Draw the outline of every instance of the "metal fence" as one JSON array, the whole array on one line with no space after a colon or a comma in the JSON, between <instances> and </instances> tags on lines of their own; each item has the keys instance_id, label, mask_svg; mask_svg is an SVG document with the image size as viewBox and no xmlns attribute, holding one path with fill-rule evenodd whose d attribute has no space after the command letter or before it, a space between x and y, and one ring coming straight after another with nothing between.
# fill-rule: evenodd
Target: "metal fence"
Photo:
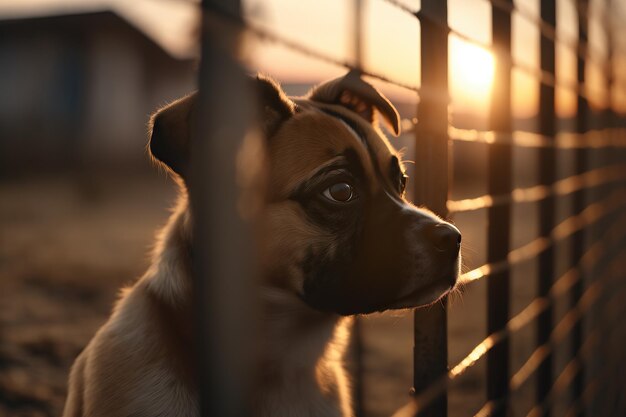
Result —
<instances>
[{"instance_id":1,"label":"metal fence","mask_svg":"<svg viewBox=\"0 0 626 417\"><path fill-rule=\"evenodd\" d=\"M447 416L447 389L466 371L480 361L487 360L487 402L472 415L511 416L511 395L536 376L535 400L528 416L548 416L559 398L570 396L565 415L616 416L626 414L622 356L618 347L624 337L624 258L626 215L626 135L620 119L610 106L600 114L593 113L588 103L586 64L603 67L607 90L620 87L614 83L610 25L606 24L609 55L605 64L591 58L588 37L588 2L575 1L578 18L578 41L570 41L557 35L556 0L540 1L540 17L517 7L513 0L490 0L493 43L483 44L449 27L446 0L422 0L419 12L397 0L385 0L421 22L421 84L419 88L364 69L359 60L345 63L246 23L238 0L204 0L200 84L201 121L194 146L191 201L194 211L207 214L197 217L195 239L201 261L195 265L200 340L201 366L203 416L249 416L249 372L254 336L254 308L244 309L226 301L245 294L252 307L251 282L239 278L253 276L253 266L239 262L243 247L251 254L246 222L237 216L237 186L234 163L239 145L249 133L254 109L241 107L247 100L222 100L227 95L246 96L244 71L237 59L242 38L251 35L266 41L275 42L313 58L359 70L362 74L410 89L419 97L418 122L414 127L416 145L415 200L445 217L472 210L487 210L487 263L462 275L461 280L467 286L481 280L487 280L487 335L460 363L448 364L446 308L419 309L414 312L414 399L407 410L419 416ZM451 127L448 118L448 38L450 33L493 52L496 63L489 131L471 131ZM450 149L463 142L488 144L488 194L455 201L447 199L451 176ZM539 82L539 133L513 131L511 74L516 69ZM512 18L514 14L538 27L540 34L540 69L536 69L512 59ZM537 296L518 314L511 316L510 300L512 267L537 259ZM528 244L511 249L512 206L531 203L539 204L539 235ZM513 189L513 151L516 147L536 149L538 182L534 186ZM559 131L555 111L555 88L570 90L578 96L575 132ZM511 368L511 337L525 327L536 324L536 348L519 369ZM559 81L555 71L556 47L561 43L577 55L577 83ZM554 349L569 344L569 362L556 373ZM572 171L564 177L557 176L557 159L565 157L574 159ZM557 267L556 247L568 247L568 266L562 274ZM569 309L560 319L555 313L555 304L564 298L569 298ZM356 412L362 414L362 386L357 379ZM355 49L360 56L360 25L356 23ZM564 217L556 208L569 200L569 213ZM354 2L355 21L360 21L360 0ZM612 11L607 1L606 16Z\"/></svg>"}]
</instances>

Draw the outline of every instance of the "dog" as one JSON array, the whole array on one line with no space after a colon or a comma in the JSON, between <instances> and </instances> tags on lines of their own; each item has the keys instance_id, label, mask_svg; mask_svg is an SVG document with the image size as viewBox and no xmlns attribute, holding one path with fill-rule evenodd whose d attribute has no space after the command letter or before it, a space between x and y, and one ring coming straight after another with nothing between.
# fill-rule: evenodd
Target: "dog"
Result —
<instances>
[{"instance_id":1,"label":"dog","mask_svg":"<svg viewBox=\"0 0 626 417\"><path fill-rule=\"evenodd\" d=\"M254 389L254 416L352 416L348 379L341 363L349 330L349 316L430 305L454 288L459 274L461 234L455 227L424 208L415 207L404 198L407 181L404 165L378 125L379 115L395 135L399 135L400 119L397 111L384 95L354 72L319 85L303 97L287 97L278 84L265 75L250 79L260 99L268 158L267 200L258 220L265 237L260 246L261 281L258 293L264 311L259 358L263 379ZM195 93L163 108L153 116L149 148L153 156L183 181L181 198L158 242L150 268L131 288L124 291L111 316L79 356L71 369L64 417L167 416L199 416L199 404L190 350L193 342L192 315L191 247L192 219L185 189L189 155L189 139L196 106Z\"/></svg>"}]
</instances>

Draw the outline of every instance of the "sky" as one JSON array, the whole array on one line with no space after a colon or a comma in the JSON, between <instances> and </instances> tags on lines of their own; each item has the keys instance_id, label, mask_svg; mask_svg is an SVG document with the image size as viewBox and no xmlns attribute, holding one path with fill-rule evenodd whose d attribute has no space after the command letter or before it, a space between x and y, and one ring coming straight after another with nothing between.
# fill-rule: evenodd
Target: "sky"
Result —
<instances>
[{"instance_id":1,"label":"sky","mask_svg":"<svg viewBox=\"0 0 626 417\"><path fill-rule=\"evenodd\" d=\"M354 41L354 27L351 17L355 1L314 0L293 2L288 0L247 0L247 14L252 22L299 43L341 60L351 60ZM420 85L419 21L382 0L363 0L364 13L363 32L363 67L411 85ZM494 59L490 51L467 42L451 34L449 42L450 65L449 78L452 107L462 112L487 113L489 105ZM337 68L298 55L276 45L266 45L253 49L257 51L253 59L255 65L274 73L281 78L295 80L322 79L337 75ZM455 30L482 44L491 44L491 5L486 0L448 0L449 25ZM603 70L597 63L606 58L605 31L598 17L603 13L602 0L592 0L589 34L594 64L587 65L587 80L586 91L593 107L602 108L606 106L608 97ZM557 36L565 42L557 47L557 77L559 82L568 85L576 82L576 52L570 47L577 39L577 14L574 0L557 0ZM520 14L514 14L512 22L513 37L512 52L514 61L531 68L539 68L539 29ZM535 116L538 106L539 84L535 78L520 69L512 72L513 109L515 117L526 118ZM572 117L576 110L576 93L564 86L556 89L557 112L561 117ZM526 14L539 19L539 0L516 0L514 4ZM404 0L404 4L416 10L420 7L420 1ZM616 15L613 22L626 29L620 22L624 21ZM410 92L398 90L400 97L409 97ZM622 97L622 109L626 111L626 100ZM623 12L623 4L615 8Z\"/></svg>"},{"instance_id":2,"label":"sky","mask_svg":"<svg viewBox=\"0 0 626 417\"><path fill-rule=\"evenodd\" d=\"M251 23L338 61L354 63L355 30L353 15L355 0L243 0L246 17ZM120 11L131 22L156 39L174 56L183 57L195 53L194 30L198 24L197 4L191 0L6 0L0 0L0 17L57 13L108 8ZM412 86L420 86L419 22L414 17L383 0L362 0L363 13L362 28L362 64L365 69ZM495 60L490 51L451 35L449 41L449 77L452 108L457 111L487 114ZM281 46L263 41L254 41L246 50L249 65L272 75L283 82L313 82L341 75L346 69L301 55ZM491 42L491 8L488 0L448 0L449 23L452 28L486 46ZM514 61L534 69L539 65L539 29L516 13L512 20ZM523 71L514 70L512 76L514 116L522 118L532 117L537 111L538 82ZM577 15L573 0L557 0L558 37L572 43L577 38L576 25ZM588 81L586 87L592 106L602 108L608 103L602 66L591 62L587 67ZM566 84L575 82L576 53L565 44L557 47L557 75L559 82ZM606 54L605 29L600 20L592 18L589 31L593 62L602 62ZM567 88L556 88L557 112L562 116L572 116L576 108L576 95ZM385 84L384 90L394 98L410 102L416 101L415 93ZM539 15L539 0L515 0L516 6L532 16ZM612 14L615 25L626 20L624 0L614 0L616 10ZM626 113L626 96L622 89L614 88L613 99ZM591 16L602 16L604 0L592 0ZM419 10L420 0L398 0L411 9ZM616 40L626 51L625 27ZM625 60L616 63L616 72L623 71ZM619 75L626 86L626 74Z\"/></svg>"}]
</instances>

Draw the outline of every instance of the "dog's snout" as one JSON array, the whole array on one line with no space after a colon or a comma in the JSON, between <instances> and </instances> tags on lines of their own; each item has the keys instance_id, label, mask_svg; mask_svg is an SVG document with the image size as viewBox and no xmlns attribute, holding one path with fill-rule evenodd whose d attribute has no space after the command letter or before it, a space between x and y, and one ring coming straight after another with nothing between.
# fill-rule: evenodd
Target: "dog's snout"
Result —
<instances>
[{"instance_id":1,"label":"dog's snout","mask_svg":"<svg viewBox=\"0 0 626 417\"><path fill-rule=\"evenodd\" d=\"M453 254L455 254L459 252L461 241L461 234L457 228L450 224L446 223L439 223L431 226L430 234L431 240L434 246L438 251Z\"/></svg>"}]
</instances>

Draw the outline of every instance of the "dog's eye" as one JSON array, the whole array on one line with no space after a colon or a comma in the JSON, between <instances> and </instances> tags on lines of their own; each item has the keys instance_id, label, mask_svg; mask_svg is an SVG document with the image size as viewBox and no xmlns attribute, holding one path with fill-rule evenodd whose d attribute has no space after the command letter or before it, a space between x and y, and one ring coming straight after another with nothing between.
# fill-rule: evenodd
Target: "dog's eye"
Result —
<instances>
[{"instance_id":1,"label":"dog's eye","mask_svg":"<svg viewBox=\"0 0 626 417\"><path fill-rule=\"evenodd\" d=\"M399 189L400 195L403 195L405 192L408 180L409 177L406 174L402 173L400 177L399 184Z\"/></svg>"},{"instance_id":2,"label":"dog's eye","mask_svg":"<svg viewBox=\"0 0 626 417\"><path fill-rule=\"evenodd\" d=\"M335 202L347 203L355 199L356 195L354 188L350 184L343 182L339 182L331 186L324 190L322 194L328 199Z\"/></svg>"}]
</instances>

